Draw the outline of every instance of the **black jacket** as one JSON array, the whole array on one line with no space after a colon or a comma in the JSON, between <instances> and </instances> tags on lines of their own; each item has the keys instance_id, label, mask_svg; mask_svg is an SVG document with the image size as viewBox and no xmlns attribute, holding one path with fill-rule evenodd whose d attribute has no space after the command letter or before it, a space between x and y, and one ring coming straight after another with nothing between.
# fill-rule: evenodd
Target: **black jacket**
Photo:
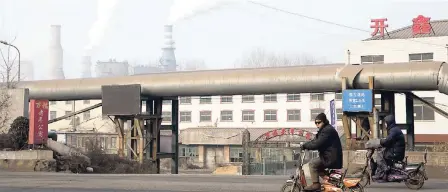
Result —
<instances>
[{"instance_id":1,"label":"black jacket","mask_svg":"<svg viewBox=\"0 0 448 192\"><path fill-rule=\"evenodd\" d=\"M318 131L316 136L313 140L306 143L303 146L304 149L313 150L318 150L320 158L325 168L334 169L341 169L343 166L343 155L341 142L338 134L334 127L328 124L322 128Z\"/></svg>"},{"instance_id":2,"label":"black jacket","mask_svg":"<svg viewBox=\"0 0 448 192\"><path fill-rule=\"evenodd\" d=\"M391 122L385 121L388 122L388 130L387 128L388 135L385 139L381 139L381 143L380 141L381 146L385 147L384 152L384 158L398 161L402 161L404 159L405 155L405 140L404 135L399 127L395 125L395 121L394 119L392 120L388 120Z\"/></svg>"}]
</instances>

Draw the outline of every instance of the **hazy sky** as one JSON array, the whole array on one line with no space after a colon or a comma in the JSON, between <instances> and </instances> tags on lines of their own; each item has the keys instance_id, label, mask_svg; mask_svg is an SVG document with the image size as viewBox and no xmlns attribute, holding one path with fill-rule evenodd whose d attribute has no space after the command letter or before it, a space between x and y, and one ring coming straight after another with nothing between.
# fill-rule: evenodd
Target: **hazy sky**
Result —
<instances>
[{"instance_id":1,"label":"hazy sky","mask_svg":"<svg viewBox=\"0 0 448 192\"><path fill-rule=\"evenodd\" d=\"M236 60L257 47L270 51L281 53L299 52L325 58L329 62L344 62L345 47L349 42L361 40L370 37L369 33L327 24L246 3L241 3L232 4L179 22L174 25L174 37L176 44L176 55L178 59L203 59L209 68L229 68L234 66ZM51 24L62 24L62 44L64 51L64 69L66 78L76 78L80 76L81 69L80 62L84 47L88 44L88 32L96 18L96 1L92 0L0 0L0 39L10 41L15 35L17 38L14 44L20 48L23 60L30 60L34 61L35 78L45 78L46 72L47 48L50 34L48 29ZM104 39L92 57L92 62L114 58L118 60L127 60L132 64L145 64L159 59L163 40L163 26L166 22L173 0L120 0L104 35ZM370 18L388 18L389 31L412 24L412 19L420 14L430 16L433 20L448 19L448 0L307 0L259 0L261 3L289 11L370 31Z\"/></svg>"}]
</instances>

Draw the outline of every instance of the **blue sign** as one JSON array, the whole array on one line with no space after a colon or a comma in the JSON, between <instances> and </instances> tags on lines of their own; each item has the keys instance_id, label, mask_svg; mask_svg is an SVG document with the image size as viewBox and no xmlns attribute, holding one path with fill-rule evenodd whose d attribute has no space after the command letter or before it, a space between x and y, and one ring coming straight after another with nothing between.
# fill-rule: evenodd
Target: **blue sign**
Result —
<instances>
[{"instance_id":1,"label":"blue sign","mask_svg":"<svg viewBox=\"0 0 448 192\"><path fill-rule=\"evenodd\" d=\"M335 101L334 99L330 101L330 110L331 122L330 122L333 127L336 128L336 110L335 105Z\"/></svg>"},{"instance_id":2,"label":"blue sign","mask_svg":"<svg viewBox=\"0 0 448 192\"><path fill-rule=\"evenodd\" d=\"M368 89L354 89L350 90L343 90L343 101L342 103L343 107L342 107L344 112L372 112L373 108L373 101L372 103L373 95L372 90Z\"/></svg>"}]
</instances>

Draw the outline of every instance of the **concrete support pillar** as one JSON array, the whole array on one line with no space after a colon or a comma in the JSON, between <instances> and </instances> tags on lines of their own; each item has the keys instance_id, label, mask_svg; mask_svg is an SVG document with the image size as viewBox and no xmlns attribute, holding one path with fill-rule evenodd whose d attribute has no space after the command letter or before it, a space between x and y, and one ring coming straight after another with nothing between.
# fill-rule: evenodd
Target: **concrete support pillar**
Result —
<instances>
[{"instance_id":1,"label":"concrete support pillar","mask_svg":"<svg viewBox=\"0 0 448 192\"><path fill-rule=\"evenodd\" d=\"M246 129L245 131L244 129L242 142L243 148L243 162L242 171L242 175L250 175L250 132Z\"/></svg>"},{"instance_id":2,"label":"concrete support pillar","mask_svg":"<svg viewBox=\"0 0 448 192\"><path fill-rule=\"evenodd\" d=\"M179 162L179 114L179 101L176 97L176 99L172 100L172 110L171 108L172 114L172 120L171 124L172 128L172 154L173 152L171 167L171 174L178 174Z\"/></svg>"},{"instance_id":3,"label":"concrete support pillar","mask_svg":"<svg viewBox=\"0 0 448 192\"><path fill-rule=\"evenodd\" d=\"M406 109L406 115L407 133L407 140L408 150L413 151L415 146L415 141L414 122L414 105L413 98L411 95L411 93L405 93Z\"/></svg>"}]
</instances>

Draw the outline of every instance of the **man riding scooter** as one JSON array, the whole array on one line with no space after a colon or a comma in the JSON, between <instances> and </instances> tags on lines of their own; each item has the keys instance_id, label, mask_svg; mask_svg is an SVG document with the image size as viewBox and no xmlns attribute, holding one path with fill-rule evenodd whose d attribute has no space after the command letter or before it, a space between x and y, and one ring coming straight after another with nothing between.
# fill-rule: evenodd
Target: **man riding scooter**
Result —
<instances>
[{"instance_id":1,"label":"man riding scooter","mask_svg":"<svg viewBox=\"0 0 448 192\"><path fill-rule=\"evenodd\" d=\"M404 135L401 130L396 124L394 115L387 115L384 119L387 129L388 136L384 139L381 139L380 143L383 148L384 146L383 155L382 153L383 158L378 158L377 164L372 170L376 170L376 174L372 178L378 181L387 181L387 177L389 173L389 167L392 166L394 161L402 161L405 156L405 139Z\"/></svg>"},{"instance_id":2,"label":"man riding scooter","mask_svg":"<svg viewBox=\"0 0 448 192\"><path fill-rule=\"evenodd\" d=\"M325 169L341 169L343 166L343 155L341 142L338 134L334 127L330 125L328 119L324 113L319 113L315 119L315 123L318 129L319 129L316 136L313 140L307 142L301 146L302 149L313 150L318 150L319 154L319 157L311 160L309 164L310 170L310 174L313 184L304 188L305 191L313 191L320 190L321 186L319 180L319 175L321 175Z\"/></svg>"}]
</instances>

